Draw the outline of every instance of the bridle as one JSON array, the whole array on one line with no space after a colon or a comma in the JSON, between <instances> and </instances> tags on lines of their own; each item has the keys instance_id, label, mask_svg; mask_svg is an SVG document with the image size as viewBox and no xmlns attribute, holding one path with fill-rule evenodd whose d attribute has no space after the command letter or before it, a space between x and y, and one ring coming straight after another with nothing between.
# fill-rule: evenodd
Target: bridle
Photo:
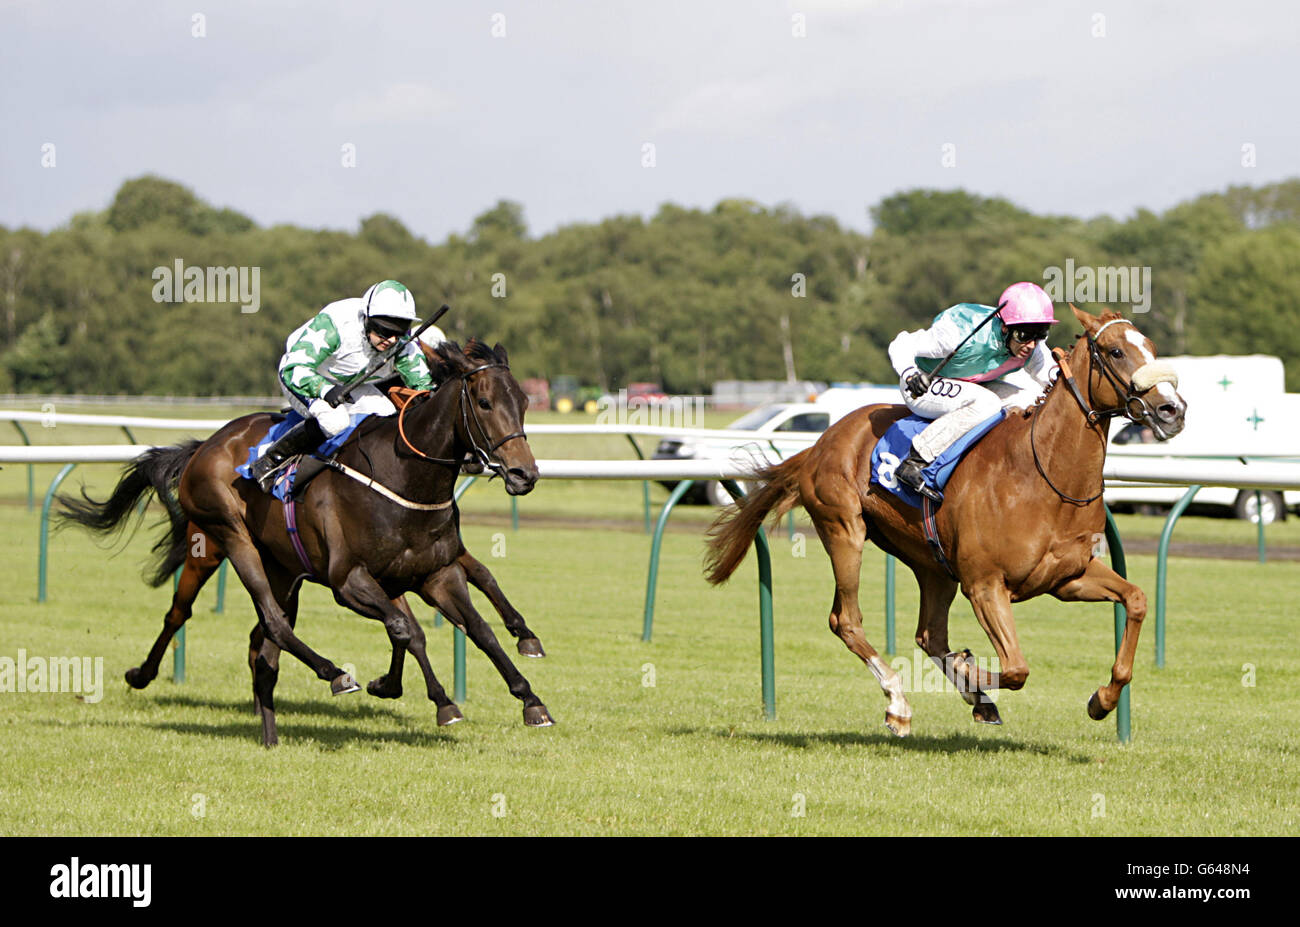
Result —
<instances>
[{"instance_id":1,"label":"bridle","mask_svg":"<svg viewBox=\"0 0 1300 927\"><path fill-rule=\"evenodd\" d=\"M491 471L493 476L504 476L507 466L492 456L501 446L513 439L527 437L523 431L514 432L492 442L476 412L468 393L468 381L470 377L486 369L497 368L509 369L507 363L484 363L458 376L460 388L459 400L462 423L474 457L486 469ZM404 417L407 411L416 401L429 396L446 384L448 380L427 391L418 394L404 405L398 415L399 434L402 442L408 449L420 457L433 463L456 468L462 465L463 459L434 458L413 445L404 430ZM471 422L476 426L482 442L476 439Z\"/></svg>"},{"instance_id":2,"label":"bridle","mask_svg":"<svg viewBox=\"0 0 1300 927\"><path fill-rule=\"evenodd\" d=\"M1072 373L1064 350L1057 348L1052 353L1059 366L1059 377L1064 380L1071 393L1083 411L1089 429L1096 429L1104 443L1105 431L1097 426L1107 422L1116 415L1122 415L1135 423L1144 418L1151 422L1157 422L1159 418L1143 396L1157 385L1153 384L1144 390L1137 390L1131 377L1126 381L1107 359L1098 343L1099 336L1109 326L1121 322L1133 325L1128 319L1113 319L1100 327L1095 334L1080 333L1076 338L1086 337L1089 352L1088 395L1085 399ZM1112 409L1100 410L1094 409L1092 375L1094 370L1100 371L1118 395L1125 397L1122 404ZM1046 473L1038 454L1035 439L1037 421L1041 414L1035 414L1031 423L1030 434L1031 449L1036 467L1050 487L1062 500L1081 505L1092 503L1104 493L1104 486L1095 494L1085 499L1077 499L1061 491ZM1152 424L1153 431L1161 432L1159 428Z\"/></svg>"}]
</instances>

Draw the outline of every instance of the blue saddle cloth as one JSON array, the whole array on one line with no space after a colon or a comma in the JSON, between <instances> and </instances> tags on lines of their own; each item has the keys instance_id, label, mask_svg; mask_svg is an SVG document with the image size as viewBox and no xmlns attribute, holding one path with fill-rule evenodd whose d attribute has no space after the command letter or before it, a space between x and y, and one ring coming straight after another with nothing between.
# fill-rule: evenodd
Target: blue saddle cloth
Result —
<instances>
[{"instance_id":1,"label":"blue saddle cloth","mask_svg":"<svg viewBox=\"0 0 1300 927\"><path fill-rule=\"evenodd\" d=\"M253 463L264 453L265 449L289 431L295 425L305 420L297 411L290 410L282 421L272 426L265 437L250 449L248 460L235 469L240 476L251 479L250 470ZM323 458L331 457L346 441L355 429L370 413L352 416L348 427L338 434L324 441L313 453L317 456ZM286 468L278 474L272 490L273 496L281 501L285 500L292 487L292 475L289 471L297 468Z\"/></svg>"},{"instance_id":2,"label":"blue saddle cloth","mask_svg":"<svg viewBox=\"0 0 1300 927\"><path fill-rule=\"evenodd\" d=\"M876 444L871 457L871 480L913 507L921 508L922 497L897 481L894 476L895 469L909 453L913 439L933 421L914 415L910 415L895 423ZM952 445L922 471L926 483L941 494L960 460L986 433L1005 418L1005 411L1000 409L997 414L982 422Z\"/></svg>"}]
</instances>

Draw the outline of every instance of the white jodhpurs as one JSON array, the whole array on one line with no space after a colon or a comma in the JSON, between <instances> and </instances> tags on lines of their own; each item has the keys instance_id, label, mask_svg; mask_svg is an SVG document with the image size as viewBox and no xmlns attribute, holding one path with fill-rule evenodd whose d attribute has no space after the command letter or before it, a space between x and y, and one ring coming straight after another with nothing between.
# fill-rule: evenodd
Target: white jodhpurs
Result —
<instances>
[{"instance_id":1,"label":"white jodhpurs","mask_svg":"<svg viewBox=\"0 0 1300 927\"><path fill-rule=\"evenodd\" d=\"M973 428L1006 407L1015 406L1027 407L1037 398L1035 393L1000 380L977 383L939 377L924 395L914 398L901 383L904 402L915 415L935 420L913 440L913 447L925 461L932 461Z\"/></svg>"},{"instance_id":2,"label":"white jodhpurs","mask_svg":"<svg viewBox=\"0 0 1300 927\"><path fill-rule=\"evenodd\" d=\"M395 414L396 408L388 398L374 386L362 385L353 390L351 400L336 407L346 411L350 416L371 414L386 416ZM291 408L305 418L315 417L297 396L282 386L282 391Z\"/></svg>"}]
</instances>

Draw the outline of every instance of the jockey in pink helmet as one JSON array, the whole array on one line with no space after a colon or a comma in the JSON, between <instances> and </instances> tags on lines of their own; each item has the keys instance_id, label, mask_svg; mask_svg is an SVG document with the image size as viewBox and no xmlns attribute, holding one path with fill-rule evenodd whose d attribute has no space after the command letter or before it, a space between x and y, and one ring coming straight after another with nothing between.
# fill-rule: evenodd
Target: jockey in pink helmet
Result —
<instances>
[{"instance_id":1,"label":"jockey in pink helmet","mask_svg":"<svg viewBox=\"0 0 1300 927\"><path fill-rule=\"evenodd\" d=\"M916 415L935 420L914 439L909 456L897 467L896 478L913 490L937 501L941 498L922 481L921 470L972 428L1010 405L1029 406L1037 394L1001 379L1022 367L1042 389L1049 385L1055 365L1045 341L1050 326L1056 322L1052 301L1041 287L1031 282L1019 282L1005 289L995 307L963 302L938 314L929 329L900 333L888 347L889 358L899 376L904 403Z\"/></svg>"}]
</instances>

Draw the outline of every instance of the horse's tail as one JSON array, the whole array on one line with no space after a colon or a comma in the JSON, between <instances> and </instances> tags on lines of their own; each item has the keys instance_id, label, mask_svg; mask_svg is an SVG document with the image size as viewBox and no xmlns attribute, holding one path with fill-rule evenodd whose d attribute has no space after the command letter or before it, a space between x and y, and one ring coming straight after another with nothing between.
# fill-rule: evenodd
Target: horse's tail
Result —
<instances>
[{"instance_id":1,"label":"horse's tail","mask_svg":"<svg viewBox=\"0 0 1300 927\"><path fill-rule=\"evenodd\" d=\"M153 547L155 561L151 570L146 570L145 579L153 586L159 586L184 562L188 546L186 534L188 519L175 498L175 488L182 472L202 442L192 439L179 445L152 448L130 462L110 497L98 503L81 488L81 499L60 495L58 517L62 524L75 523L104 536L122 530L138 501L150 491L154 492L167 510L169 529Z\"/></svg>"},{"instance_id":2,"label":"horse's tail","mask_svg":"<svg viewBox=\"0 0 1300 927\"><path fill-rule=\"evenodd\" d=\"M743 560L758 531L769 514L776 521L798 502L800 475L809 456L806 449L781 463L758 470L753 477L759 487L735 505L722 510L709 529L708 549L705 558L705 577L712 584L721 584L729 578Z\"/></svg>"}]
</instances>

